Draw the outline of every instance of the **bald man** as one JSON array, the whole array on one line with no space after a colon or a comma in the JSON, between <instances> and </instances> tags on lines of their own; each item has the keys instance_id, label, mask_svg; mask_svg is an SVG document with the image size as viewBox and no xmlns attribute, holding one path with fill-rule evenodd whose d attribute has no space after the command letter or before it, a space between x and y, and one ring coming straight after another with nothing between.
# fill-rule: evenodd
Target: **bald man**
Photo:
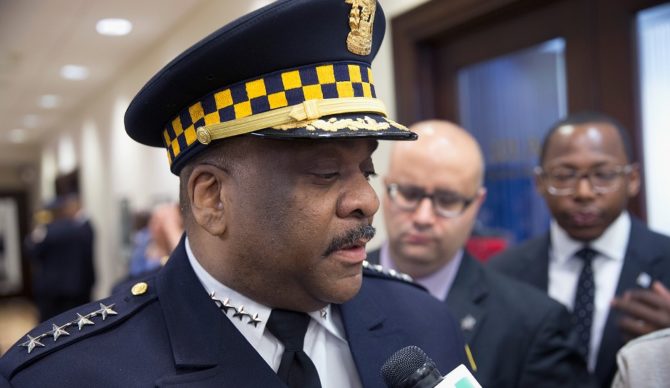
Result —
<instances>
[{"instance_id":1,"label":"bald man","mask_svg":"<svg viewBox=\"0 0 670 388\"><path fill-rule=\"evenodd\" d=\"M465 130L445 121L425 121L410 128L420 136L416 142L393 145L388 175L383 179L387 190L383 200L384 215L389 238L379 251L370 252L369 261L409 274L435 297L446 302L458 320L469 348L472 361L476 367L476 377L484 387L511 388L590 387L591 383L585 363L578 353L567 310L536 289L486 269L466 253L463 248L472 230L478 211L487 196L483 186L484 160L478 144Z\"/></svg>"},{"instance_id":2,"label":"bald man","mask_svg":"<svg viewBox=\"0 0 670 388\"><path fill-rule=\"evenodd\" d=\"M609 387L616 370L616 353L629 339L670 325L670 292L666 288L670 283L670 238L652 231L626 211L629 200L638 194L641 183L639 167L634 160L626 129L612 117L596 112L579 112L562 119L553 125L544 140L536 173L536 185L553 217L548 232L504 252L490 261L490 267L536 287L562 303L571 310L589 368L595 375L601 388Z\"/></svg>"}]
</instances>

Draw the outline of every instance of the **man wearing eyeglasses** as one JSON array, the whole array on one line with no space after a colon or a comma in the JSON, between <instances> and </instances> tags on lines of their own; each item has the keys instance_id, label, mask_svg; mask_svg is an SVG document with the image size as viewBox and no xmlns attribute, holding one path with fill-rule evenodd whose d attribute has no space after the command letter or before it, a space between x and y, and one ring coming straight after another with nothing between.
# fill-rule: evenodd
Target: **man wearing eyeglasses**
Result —
<instances>
[{"instance_id":1,"label":"man wearing eyeglasses","mask_svg":"<svg viewBox=\"0 0 670 388\"><path fill-rule=\"evenodd\" d=\"M663 283L667 285L670 274L670 238L653 232L626 211L628 200L638 194L641 178L638 164L633 162L631 145L625 129L611 117L602 114L586 112L572 115L556 123L545 137L540 156L540 165L536 170L536 184L552 215L549 233L504 252L490 261L490 266L545 291L572 311L573 321L582 345L581 351L601 386L608 387L616 370L615 356L618 349L630 338L670 325L670 299Z\"/></svg>"},{"instance_id":2,"label":"man wearing eyeglasses","mask_svg":"<svg viewBox=\"0 0 670 388\"><path fill-rule=\"evenodd\" d=\"M459 321L478 380L484 387L515 388L587 387L591 384L585 363L577 351L576 338L570 329L570 316L565 308L534 288L485 268L465 252L463 248L472 230L478 211L486 196L486 190L483 186L484 163L481 151L475 140L465 130L445 121L427 121L415 125L411 128L420 138L411 144L394 144L388 174L384 179L387 192L383 199L384 215L389 238L380 250L368 253L368 260L410 275L436 298L445 301Z\"/></svg>"}]
</instances>

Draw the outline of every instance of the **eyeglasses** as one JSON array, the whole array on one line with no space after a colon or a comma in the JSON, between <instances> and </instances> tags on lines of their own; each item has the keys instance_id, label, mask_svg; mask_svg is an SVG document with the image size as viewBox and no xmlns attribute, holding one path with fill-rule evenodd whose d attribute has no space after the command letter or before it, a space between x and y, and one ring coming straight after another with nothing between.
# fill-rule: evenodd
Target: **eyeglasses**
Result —
<instances>
[{"instance_id":1,"label":"eyeglasses","mask_svg":"<svg viewBox=\"0 0 670 388\"><path fill-rule=\"evenodd\" d=\"M581 172L573 168L561 167L557 167L549 170L545 170L540 167L536 167L535 172L546 183L548 192L553 195L558 196L566 196L576 193L578 184L583 178L587 178L593 191L598 194L609 193L618 190L621 186L621 177L629 174L633 169L633 165L626 165L624 166L604 166Z\"/></svg>"},{"instance_id":2,"label":"eyeglasses","mask_svg":"<svg viewBox=\"0 0 670 388\"><path fill-rule=\"evenodd\" d=\"M393 183L386 186L389 197L394 204L399 208L406 211L412 211L416 210L424 198L430 199L434 210L437 215L446 218L455 218L462 214L474 200L476 197L467 198L453 192L437 190L431 194L427 193L423 188L409 185L401 185Z\"/></svg>"}]
</instances>

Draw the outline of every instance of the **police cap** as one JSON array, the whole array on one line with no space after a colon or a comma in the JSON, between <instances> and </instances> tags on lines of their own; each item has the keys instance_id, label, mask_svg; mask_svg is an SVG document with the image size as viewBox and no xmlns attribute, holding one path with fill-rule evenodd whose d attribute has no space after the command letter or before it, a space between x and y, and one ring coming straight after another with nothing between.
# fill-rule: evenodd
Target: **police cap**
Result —
<instances>
[{"instance_id":1,"label":"police cap","mask_svg":"<svg viewBox=\"0 0 670 388\"><path fill-rule=\"evenodd\" d=\"M178 174L187 161L213 141L243 134L277 138L336 138L369 137L383 139L415 139L416 135L403 126L387 118L384 105L376 96L370 65L380 46L385 30L384 12L375 0L280 0L234 21L201 40L169 63L144 86L130 104L125 116L126 129L131 138L146 145L167 148L172 173Z\"/></svg>"}]
</instances>

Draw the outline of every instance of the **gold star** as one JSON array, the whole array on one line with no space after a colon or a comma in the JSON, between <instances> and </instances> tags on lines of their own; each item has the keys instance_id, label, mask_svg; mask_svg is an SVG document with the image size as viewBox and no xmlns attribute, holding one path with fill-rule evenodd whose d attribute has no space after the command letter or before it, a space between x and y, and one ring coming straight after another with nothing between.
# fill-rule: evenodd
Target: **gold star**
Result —
<instances>
[{"instance_id":1,"label":"gold star","mask_svg":"<svg viewBox=\"0 0 670 388\"><path fill-rule=\"evenodd\" d=\"M62 335L69 336L70 334L65 330L64 329L65 325L60 327L55 324L52 324L52 331L51 333L53 337L54 342L58 340L58 338Z\"/></svg>"},{"instance_id":2,"label":"gold star","mask_svg":"<svg viewBox=\"0 0 670 388\"><path fill-rule=\"evenodd\" d=\"M31 353L33 349L37 346L42 347L46 346L40 342L41 336L36 337L34 338L29 335L27 335L27 336L29 340L19 345L22 347L27 347L28 349L28 353Z\"/></svg>"},{"instance_id":3,"label":"gold star","mask_svg":"<svg viewBox=\"0 0 670 388\"><path fill-rule=\"evenodd\" d=\"M118 313L111 308L114 307L114 304L107 306L101 303L100 304L100 310L97 312L101 314L103 322L107 317L109 315L117 315Z\"/></svg>"},{"instance_id":4,"label":"gold star","mask_svg":"<svg viewBox=\"0 0 670 388\"><path fill-rule=\"evenodd\" d=\"M94 322L93 322L86 317L81 315L82 314L77 313L78 318L77 321L78 329L81 330L83 326L88 325L94 325Z\"/></svg>"}]
</instances>

